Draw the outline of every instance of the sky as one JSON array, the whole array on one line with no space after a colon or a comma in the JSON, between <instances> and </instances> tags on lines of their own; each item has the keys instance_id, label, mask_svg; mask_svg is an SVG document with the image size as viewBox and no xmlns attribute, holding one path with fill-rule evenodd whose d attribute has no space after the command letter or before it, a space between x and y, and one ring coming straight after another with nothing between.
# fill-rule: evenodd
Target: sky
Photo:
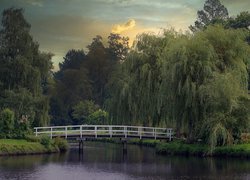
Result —
<instances>
[{"instance_id":1,"label":"sky","mask_svg":"<svg viewBox=\"0 0 250 180\"><path fill-rule=\"evenodd\" d=\"M69 49L82 49L86 50L86 46L91 43L92 39L97 35L101 35L105 40L111 32L130 37L130 45L137 35L144 32L153 32L157 34L163 29L175 28L177 30L187 31L189 25L193 24L197 16L197 11L202 9L204 4L205 0L0 0L0 11L12 7L24 9L24 15L26 19L31 25L31 33L35 41L39 42L41 51L50 52L54 54L52 60L54 64L54 71L58 70L58 63L63 61L63 58ZM221 0L221 3L227 7L230 16L235 16L241 12L250 10L250 0Z\"/></svg>"}]
</instances>

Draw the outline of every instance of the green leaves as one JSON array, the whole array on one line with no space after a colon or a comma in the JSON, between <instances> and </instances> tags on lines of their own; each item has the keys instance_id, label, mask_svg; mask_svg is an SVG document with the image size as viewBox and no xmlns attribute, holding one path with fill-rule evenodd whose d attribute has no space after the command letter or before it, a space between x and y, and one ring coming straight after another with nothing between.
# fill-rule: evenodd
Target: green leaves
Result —
<instances>
[{"instance_id":1,"label":"green leaves","mask_svg":"<svg viewBox=\"0 0 250 180\"><path fill-rule=\"evenodd\" d=\"M14 128L14 112L7 108L3 110L0 113L0 137L3 138L10 138L12 136Z\"/></svg>"},{"instance_id":2,"label":"green leaves","mask_svg":"<svg viewBox=\"0 0 250 180\"><path fill-rule=\"evenodd\" d=\"M205 4L204 5L203 10L201 10L197 12L197 16L198 16L194 26L192 25L189 27L192 32L196 32L203 29L210 24L216 24L218 23L223 24L225 19L226 21L228 18L228 12L227 8L223 5L221 4L220 0L206 0Z\"/></svg>"},{"instance_id":3,"label":"green leaves","mask_svg":"<svg viewBox=\"0 0 250 180\"><path fill-rule=\"evenodd\" d=\"M28 115L29 117L30 125L45 125L49 123L48 112L48 98L42 94L48 90L48 82L51 77L50 75L50 71L52 67L51 59L52 55L51 53L43 53L39 51L39 46L37 42L34 42L32 37L30 34L30 25L24 18L22 9L18 9L10 8L3 11L2 24L0 32L0 80L1 88L0 107L9 107L15 111L16 121L24 115Z\"/></svg>"},{"instance_id":4,"label":"green leaves","mask_svg":"<svg viewBox=\"0 0 250 180\"><path fill-rule=\"evenodd\" d=\"M107 123L108 119L108 113L105 111L100 109L96 111L89 115L87 119L88 124L90 124L103 125Z\"/></svg>"},{"instance_id":5,"label":"green leaves","mask_svg":"<svg viewBox=\"0 0 250 180\"><path fill-rule=\"evenodd\" d=\"M249 124L248 108L245 107L248 103L247 86L248 82L247 65L249 57L249 47L245 41L244 31L227 29L217 25L218 26L209 26L203 31L198 32L193 35L176 33L173 30L164 32L164 36L157 36L144 34L138 37L134 50L130 52L126 60L121 66L115 75L114 81L111 85L110 91L111 97L107 102L107 108L114 123L149 125L159 125L165 124L176 127L177 135L182 131L188 133L188 140L192 142L200 138L202 138L213 147L217 145L232 143Z\"/></svg>"},{"instance_id":6,"label":"green leaves","mask_svg":"<svg viewBox=\"0 0 250 180\"><path fill-rule=\"evenodd\" d=\"M87 100L83 101L80 101L77 105L73 107L73 110L72 115L75 121L77 121L76 124L103 124L108 123L108 114L106 111L99 109L99 106L93 103L95 102L92 101Z\"/></svg>"},{"instance_id":7,"label":"green leaves","mask_svg":"<svg viewBox=\"0 0 250 180\"><path fill-rule=\"evenodd\" d=\"M75 124L79 124L88 123L87 119L89 115L91 115L93 113L99 108L98 105L94 104L94 102L92 101L86 100L84 101L80 101L77 105L73 106L73 110L72 115L75 120L78 120L78 123Z\"/></svg>"}]
</instances>

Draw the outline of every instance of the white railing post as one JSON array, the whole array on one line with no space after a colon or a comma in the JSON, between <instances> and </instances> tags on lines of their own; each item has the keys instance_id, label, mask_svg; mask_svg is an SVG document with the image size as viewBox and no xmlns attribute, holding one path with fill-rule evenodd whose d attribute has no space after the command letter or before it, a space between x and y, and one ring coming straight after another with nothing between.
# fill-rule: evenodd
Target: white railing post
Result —
<instances>
[{"instance_id":1,"label":"white railing post","mask_svg":"<svg viewBox=\"0 0 250 180\"><path fill-rule=\"evenodd\" d=\"M169 129L169 141L173 140L172 139L172 129Z\"/></svg>"},{"instance_id":2,"label":"white railing post","mask_svg":"<svg viewBox=\"0 0 250 180\"><path fill-rule=\"evenodd\" d=\"M52 130L53 132L53 127L51 127L50 130L50 137L52 140L53 135L52 132L53 134Z\"/></svg>"},{"instance_id":3,"label":"white railing post","mask_svg":"<svg viewBox=\"0 0 250 180\"><path fill-rule=\"evenodd\" d=\"M109 126L109 133L111 139L112 137L112 126Z\"/></svg>"},{"instance_id":4,"label":"white railing post","mask_svg":"<svg viewBox=\"0 0 250 180\"><path fill-rule=\"evenodd\" d=\"M154 133L154 137L156 141L156 128L153 128Z\"/></svg>"},{"instance_id":5,"label":"white railing post","mask_svg":"<svg viewBox=\"0 0 250 180\"><path fill-rule=\"evenodd\" d=\"M141 127L138 127L138 134L141 140L142 136L141 131Z\"/></svg>"},{"instance_id":6,"label":"white railing post","mask_svg":"<svg viewBox=\"0 0 250 180\"><path fill-rule=\"evenodd\" d=\"M97 138L97 126L95 126L95 138Z\"/></svg>"},{"instance_id":7,"label":"white railing post","mask_svg":"<svg viewBox=\"0 0 250 180\"><path fill-rule=\"evenodd\" d=\"M35 136L39 135L38 134L38 131L36 127L35 129Z\"/></svg>"},{"instance_id":8,"label":"white railing post","mask_svg":"<svg viewBox=\"0 0 250 180\"><path fill-rule=\"evenodd\" d=\"M126 139L127 137L127 126L124 126L124 133Z\"/></svg>"},{"instance_id":9,"label":"white railing post","mask_svg":"<svg viewBox=\"0 0 250 180\"><path fill-rule=\"evenodd\" d=\"M80 127L80 138L82 138L82 124Z\"/></svg>"},{"instance_id":10,"label":"white railing post","mask_svg":"<svg viewBox=\"0 0 250 180\"><path fill-rule=\"evenodd\" d=\"M67 139L67 126L65 126L65 139Z\"/></svg>"}]
</instances>

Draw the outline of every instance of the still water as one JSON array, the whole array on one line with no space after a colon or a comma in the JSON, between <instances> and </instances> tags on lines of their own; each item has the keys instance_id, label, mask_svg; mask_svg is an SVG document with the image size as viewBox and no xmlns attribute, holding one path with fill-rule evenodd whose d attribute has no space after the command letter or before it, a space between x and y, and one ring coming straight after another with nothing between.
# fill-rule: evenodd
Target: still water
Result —
<instances>
[{"instance_id":1,"label":"still water","mask_svg":"<svg viewBox=\"0 0 250 180\"><path fill-rule=\"evenodd\" d=\"M123 154L122 146L117 144L102 143L96 142L86 142L82 154L79 153L77 148L72 148L67 154L40 155L24 156L4 157L0 157L0 179L7 180L11 179L26 180L89 180L87 179L93 180L97 179L104 180L120 180L135 179L142 180L165 179L220 179L225 180L229 179L250 180L250 160L244 159L228 159L184 157L174 157L157 155L154 150L155 149L132 145L128 145L127 155Z\"/></svg>"}]
</instances>

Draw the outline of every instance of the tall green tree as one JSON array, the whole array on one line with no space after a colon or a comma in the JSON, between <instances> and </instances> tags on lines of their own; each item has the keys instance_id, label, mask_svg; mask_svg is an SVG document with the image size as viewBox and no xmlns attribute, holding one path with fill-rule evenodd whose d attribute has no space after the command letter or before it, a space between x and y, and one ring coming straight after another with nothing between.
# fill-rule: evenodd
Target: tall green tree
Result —
<instances>
[{"instance_id":1,"label":"tall green tree","mask_svg":"<svg viewBox=\"0 0 250 180\"><path fill-rule=\"evenodd\" d=\"M136 46L128 55L125 61L117 68L108 84L109 93L109 97L106 101L105 105L109 112L112 124L128 124L146 125L146 126L159 124L161 119L161 108L158 108L157 99L158 99L157 95L159 90L159 85L161 80L160 71L160 64L158 60L158 55L161 51L161 38L148 34L143 34L137 37Z\"/></svg>"},{"instance_id":2,"label":"tall green tree","mask_svg":"<svg viewBox=\"0 0 250 180\"><path fill-rule=\"evenodd\" d=\"M79 70L81 67L84 61L85 59L86 61L86 56L83 50L77 50L73 49L68 51L63 59L64 59L63 62L59 63L59 71L54 74L54 75L57 80L63 77L62 76L63 72L69 69L74 69Z\"/></svg>"},{"instance_id":3,"label":"tall green tree","mask_svg":"<svg viewBox=\"0 0 250 180\"><path fill-rule=\"evenodd\" d=\"M196 20L194 25L192 25L189 27L192 32L196 32L196 31L204 29L207 25L212 24L218 22L223 22L223 21L228 19L229 17L227 8L223 5L221 4L220 0L206 0L204 5L203 10L199 10L197 13L197 20Z\"/></svg>"},{"instance_id":4,"label":"tall green tree","mask_svg":"<svg viewBox=\"0 0 250 180\"><path fill-rule=\"evenodd\" d=\"M166 101L170 101L170 115L175 118L177 128L183 127L188 130L188 137L190 141L195 140L204 130L201 126L206 121L211 127L209 133L210 138L218 126L225 132L224 141L229 140L229 133L231 140L233 135L236 131L235 126L242 127L241 125L247 126L247 121L237 121L231 112L238 111L237 107L241 102L241 97L247 97L247 66L249 62L249 47L244 41L245 36L244 32L236 30L225 30L222 26L216 27L209 27L204 31L199 32L194 36L189 37L177 36L164 50L162 55L163 61L163 96L165 94ZM221 116L214 116L217 114L227 116L228 120L223 123L219 120ZM231 120L235 120L234 126L230 126ZM215 142L215 138L211 138L211 142ZM211 117L214 117L214 123L212 122ZM216 94L216 98L212 98Z\"/></svg>"},{"instance_id":5,"label":"tall green tree","mask_svg":"<svg viewBox=\"0 0 250 180\"><path fill-rule=\"evenodd\" d=\"M31 96L30 103L33 104L34 111L30 114L21 114L20 108L16 107L14 110L18 120L23 115L27 115L34 118L30 120L32 125L45 125L49 123L48 110L48 98L43 94L46 90L48 86L48 81L51 77L51 73L50 73L52 66L51 60L52 54L39 51L39 44L35 42L30 34L30 24L25 19L23 15L23 9L10 8L3 11L2 18L2 24L0 32L0 84L2 97L6 94L14 94L19 97L21 101L25 99L22 98L23 94L18 91L27 93L27 96ZM14 101L9 103L9 107L14 107ZM5 107L7 104L1 104L1 107ZM5 100L0 100L2 103Z\"/></svg>"},{"instance_id":6,"label":"tall green tree","mask_svg":"<svg viewBox=\"0 0 250 180\"><path fill-rule=\"evenodd\" d=\"M229 19L226 27L230 27L235 29L242 28L247 29L245 30L250 30L250 13L247 11L243 12L242 11L239 15L238 14L236 18L231 18Z\"/></svg>"},{"instance_id":7,"label":"tall green tree","mask_svg":"<svg viewBox=\"0 0 250 180\"><path fill-rule=\"evenodd\" d=\"M89 79L88 78L86 69L82 68L78 70L76 69L68 69L63 71L59 80L56 80L55 86L52 93L52 97L50 102L50 106L51 108L50 113L52 116L52 123L57 125L68 124L72 123L72 119L73 120L71 115L72 111L72 107L78 103L80 101L93 98L92 97L92 87Z\"/></svg>"},{"instance_id":8,"label":"tall green tree","mask_svg":"<svg viewBox=\"0 0 250 180\"><path fill-rule=\"evenodd\" d=\"M91 81L93 89L94 101L98 104L102 105L103 103L105 92L105 84L107 83L110 71L110 62L108 58L108 54L105 47L104 47L101 36L96 36L88 47L89 51L87 55L88 59L84 65L88 71L88 76Z\"/></svg>"},{"instance_id":9,"label":"tall green tree","mask_svg":"<svg viewBox=\"0 0 250 180\"><path fill-rule=\"evenodd\" d=\"M116 34L111 34L108 38L108 47L104 47L103 40L101 36L96 36L88 47L89 51L87 55L87 60L83 65L88 71L89 79L91 80L93 89L94 101L101 106L103 106L104 101L107 95L106 92L106 86L115 68L120 62L124 61L128 51L128 38L122 37L120 35Z\"/></svg>"},{"instance_id":10,"label":"tall green tree","mask_svg":"<svg viewBox=\"0 0 250 180\"><path fill-rule=\"evenodd\" d=\"M111 33L108 37L108 42L109 46L108 47L108 51L110 55L110 58L115 61L124 61L128 53L129 49L129 38L127 37L122 37L118 34Z\"/></svg>"},{"instance_id":11,"label":"tall green tree","mask_svg":"<svg viewBox=\"0 0 250 180\"><path fill-rule=\"evenodd\" d=\"M247 36L246 35L246 40L250 46L250 14L247 10L246 12L242 12L238 15L237 16L236 18L230 18L227 22L225 26L227 28L242 29L246 32ZM249 92L250 90L250 66L249 64L248 71L248 75L249 73L248 80L249 78L248 85L249 85L248 88Z\"/></svg>"},{"instance_id":12,"label":"tall green tree","mask_svg":"<svg viewBox=\"0 0 250 180\"><path fill-rule=\"evenodd\" d=\"M176 127L177 133L182 132L187 133L188 140L192 142L200 138L209 143L213 146L228 143L232 143L234 139L238 139L240 133L249 127L249 97L247 94L247 83L248 85L247 67L249 63L249 45L245 42L246 32L241 30L225 29L221 26L208 26L206 30L198 32L193 35L189 34L181 34L172 30L166 31L163 36L159 37L152 35L142 35L137 40L136 46L130 52L126 59L117 70L109 84L110 92L110 98L107 99L106 106L111 118L111 122L117 124L161 125Z\"/></svg>"}]
</instances>

